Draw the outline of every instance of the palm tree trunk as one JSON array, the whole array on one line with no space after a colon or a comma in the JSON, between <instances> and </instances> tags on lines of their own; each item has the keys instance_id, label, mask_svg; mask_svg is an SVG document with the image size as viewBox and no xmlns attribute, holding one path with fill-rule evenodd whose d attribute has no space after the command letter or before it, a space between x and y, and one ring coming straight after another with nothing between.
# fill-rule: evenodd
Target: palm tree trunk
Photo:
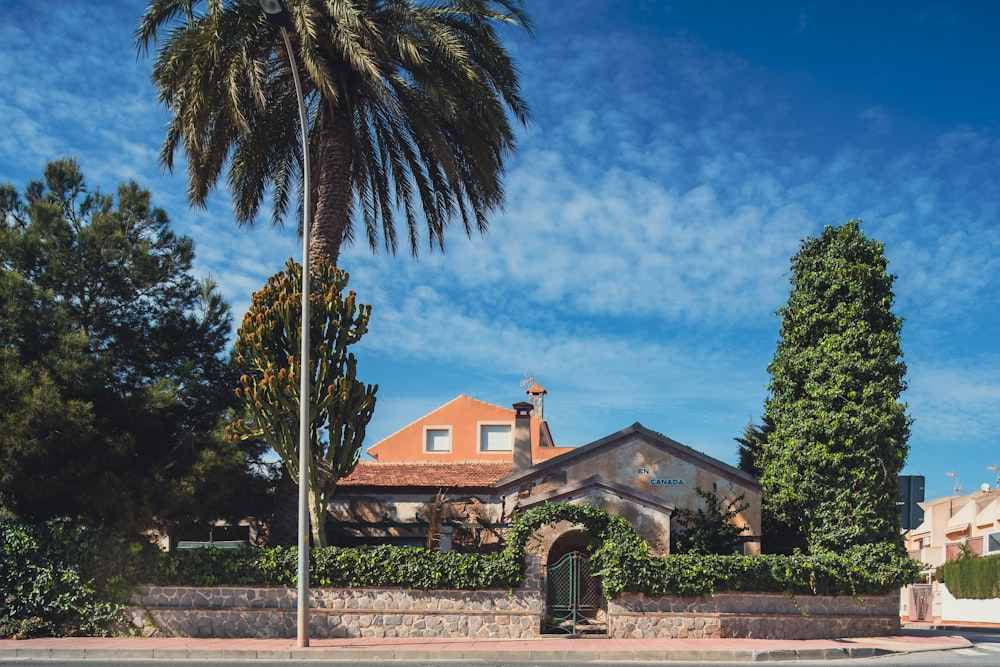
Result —
<instances>
[{"instance_id":1,"label":"palm tree trunk","mask_svg":"<svg viewBox=\"0 0 1000 667\"><path fill-rule=\"evenodd\" d=\"M342 244L349 239L350 234L353 194L351 186L349 139L353 130L350 121L342 109L327 107L324 120L316 125L318 134L317 149L318 167L313 178L313 193L315 206L311 229L310 258L312 262L324 259L336 265Z\"/></svg>"}]
</instances>

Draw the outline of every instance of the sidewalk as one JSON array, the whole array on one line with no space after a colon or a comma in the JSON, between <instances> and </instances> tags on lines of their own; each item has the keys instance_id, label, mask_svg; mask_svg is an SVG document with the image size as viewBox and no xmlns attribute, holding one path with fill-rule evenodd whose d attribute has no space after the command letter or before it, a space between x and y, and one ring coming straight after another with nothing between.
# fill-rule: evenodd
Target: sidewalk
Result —
<instances>
[{"instance_id":1,"label":"sidewalk","mask_svg":"<svg viewBox=\"0 0 1000 667\"><path fill-rule=\"evenodd\" d=\"M671 661L746 662L801 659L806 660L859 658L898 653L964 648L972 645L960 636L904 635L889 637L822 640L707 639L627 639L548 637L530 640L466 639L313 639L309 647L298 648L295 639L92 638L52 638L21 640L0 640L0 659L107 659L277 660L288 659L357 662L402 660L488 660L496 662L539 661L562 661L585 662L608 661L660 662Z\"/></svg>"}]
</instances>

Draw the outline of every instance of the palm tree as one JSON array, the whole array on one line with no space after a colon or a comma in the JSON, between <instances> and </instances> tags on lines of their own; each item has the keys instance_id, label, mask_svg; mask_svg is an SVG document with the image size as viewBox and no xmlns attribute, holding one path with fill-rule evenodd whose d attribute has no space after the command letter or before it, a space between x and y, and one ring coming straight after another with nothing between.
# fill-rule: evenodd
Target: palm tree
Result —
<instances>
[{"instance_id":1,"label":"palm tree","mask_svg":"<svg viewBox=\"0 0 1000 667\"><path fill-rule=\"evenodd\" d=\"M411 254L417 256L423 218L429 246L443 248L445 226L460 218L468 235L486 232L489 212L502 208L504 161L514 151L515 139L509 116L527 124L528 108L520 96L517 72L495 29L499 23L531 30L522 0L287 0L293 43L304 83L309 120L309 149L313 167L310 186L312 210L310 258L337 262L342 243L354 240L356 223L361 223L373 253L383 244L391 254L397 252L396 218L404 217ZM297 134L298 110L287 53L279 31L266 20L256 0L150 0L135 36L140 53L159 46L151 76L171 117L159 160L172 171L178 147L186 153L189 202L202 207L224 171L240 225L253 223L268 192L272 198L272 223L283 221L292 195L301 185L301 149Z\"/></svg>"}]
</instances>

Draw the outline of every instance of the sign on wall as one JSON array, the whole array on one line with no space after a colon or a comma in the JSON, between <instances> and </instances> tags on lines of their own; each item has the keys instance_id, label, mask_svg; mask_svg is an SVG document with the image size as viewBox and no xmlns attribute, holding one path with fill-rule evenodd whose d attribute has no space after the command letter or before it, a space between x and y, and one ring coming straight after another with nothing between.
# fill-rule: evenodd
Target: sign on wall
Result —
<instances>
[{"instance_id":1,"label":"sign on wall","mask_svg":"<svg viewBox=\"0 0 1000 667\"><path fill-rule=\"evenodd\" d=\"M680 478L654 478L656 477L650 479L650 485L663 486L684 485L685 483L684 479ZM644 467L638 467L636 470L636 474L640 476L645 475L650 475L651 473L650 468Z\"/></svg>"}]
</instances>

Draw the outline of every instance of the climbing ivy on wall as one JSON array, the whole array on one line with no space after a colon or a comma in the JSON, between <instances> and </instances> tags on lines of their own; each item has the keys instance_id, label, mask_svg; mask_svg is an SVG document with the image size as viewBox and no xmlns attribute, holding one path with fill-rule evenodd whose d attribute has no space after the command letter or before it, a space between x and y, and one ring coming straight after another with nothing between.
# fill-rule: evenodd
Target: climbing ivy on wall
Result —
<instances>
[{"instance_id":1,"label":"climbing ivy on wall","mask_svg":"<svg viewBox=\"0 0 1000 667\"><path fill-rule=\"evenodd\" d=\"M837 554L831 553L785 556L709 556L693 555L649 557L647 545L624 518L611 515L599 506L548 504L517 514L510 525L504 550L496 554L447 553L385 545L350 548L331 547L311 550L311 581L318 587L401 587L422 590L440 589L477 590L517 588L523 580L527 541L536 530L563 520L581 526L596 540L592 560L607 597L626 592L662 595L708 595L721 591L778 592L801 594L850 595L884 593L916 580L918 565L891 545L867 545ZM200 550L162 554L156 583L164 585L213 586L217 585L296 586L296 549L265 550Z\"/></svg>"},{"instance_id":2,"label":"climbing ivy on wall","mask_svg":"<svg viewBox=\"0 0 1000 667\"><path fill-rule=\"evenodd\" d=\"M331 547L311 550L311 581L315 587L395 587L422 590L511 590L523 583L527 540L538 529L564 520L583 527L596 540L592 560L608 598L623 593L702 596L724 591L775 592L790 594L850 595L887 593L916 580L919 566L892 544L865 545L836 553L754 556L683 555L651 558L647 546L628 522L597 507L578 505L545 505L519 514L512 520L505 549L497 554L446 553L385 545L354 548ZM100 543L38 536L63 534L58 524L49 527L12 524L0 517L0 601L0 637L66 632L70 623L76 632L100 633L102 620L116 618L131 586L142 583L185 586L296 586L297 549L196 549L165 553L149 551L118 538ZM1000 558L974 559L995 566ZM90 564L82 570L76 566L83 560ZM946 579L950 587L959 575Z\"/></svg>"}]
</instances>

